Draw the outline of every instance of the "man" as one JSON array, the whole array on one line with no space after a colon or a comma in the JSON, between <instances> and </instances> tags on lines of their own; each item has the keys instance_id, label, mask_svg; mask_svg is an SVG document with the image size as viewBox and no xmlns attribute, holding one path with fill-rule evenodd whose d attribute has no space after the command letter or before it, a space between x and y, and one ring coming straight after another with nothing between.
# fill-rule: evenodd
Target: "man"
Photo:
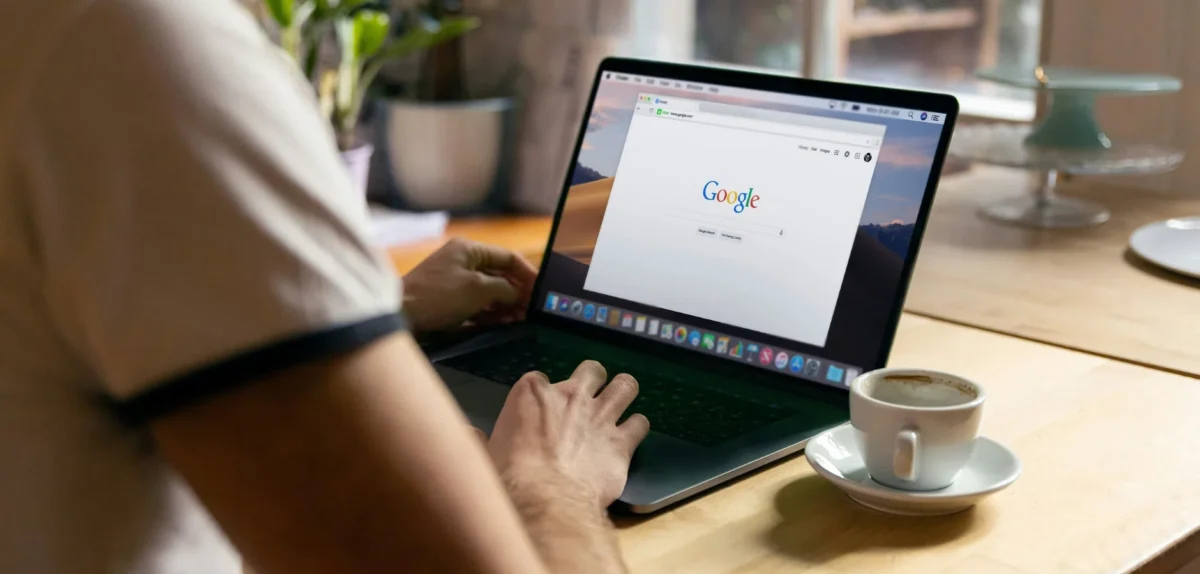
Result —
<instances>
[{"instance_id":1,"label":"man","mask_svg":"<svg viewBox=\"0 0 1200 574\"><path fill-rule=\"evenodd\" d=\"M621 492L632 451L649 429L644 416L615 423L636 394L636 382L589 361L557 385L533 372L517 382L485 450L407 332L398 281L364 239L365 207L351 189L311 95L232 0L11 0L0 2L0 291L0 568L5 574L99 572L240 573L242 556L259 574L321 572L611 572L623 569L604 510ZM414 330L513 319L529 296L533 268L507 251L454 241L409 275L402 303Z\"/></svg>"}]
</instances>

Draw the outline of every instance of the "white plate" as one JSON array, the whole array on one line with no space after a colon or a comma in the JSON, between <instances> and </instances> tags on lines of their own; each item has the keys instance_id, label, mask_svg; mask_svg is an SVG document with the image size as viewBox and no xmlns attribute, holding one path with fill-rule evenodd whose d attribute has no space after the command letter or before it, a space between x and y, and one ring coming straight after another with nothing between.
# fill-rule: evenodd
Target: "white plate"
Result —
<instances>
[{"instance_id":1,"label":"white plate","mask_svg":"<svg viewBox=\"0 0 1200 574\"><path fill-rule=\"evenodd\" d=\"M1149 262L1178 273L1200 278L1200 217L1190 217L1172 219L1149 224L1138 229L1130 236L1130 247L1138 255Z\"/></svg>"},{"instance_id":2,"label":"white plate","mask_svg":"<svg viewBox=\"0 0 1200 574\"><path fill-rule=\"evenodd\" d=\"M1021 464L1014 454L1000 444L985 437L978 437L974 451L966 466L951 486L935 491L907 491L890 488L872 480L866 470L857 443L853 427L848 424L826 431L811 440L806 447L806 458L816 471L846 493L850 498L863 505L887 513L914 516L932 516L950 514L970 508L987 496L1005 488L1017 479L1021 471Z\"/></svg>"}]
</instances>

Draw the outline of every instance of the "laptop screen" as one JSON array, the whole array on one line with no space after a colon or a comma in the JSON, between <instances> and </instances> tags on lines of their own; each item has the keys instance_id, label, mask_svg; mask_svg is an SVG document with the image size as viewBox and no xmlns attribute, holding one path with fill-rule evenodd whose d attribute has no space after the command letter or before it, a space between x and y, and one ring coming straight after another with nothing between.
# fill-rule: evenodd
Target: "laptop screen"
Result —
<instances>
[{"instance_id":1,"label":"laptop screen","mask_svg":"<svg viewBox=\"0 0 1200 574\"><path fill-rule=\"evenodd\" d=\"M882 345L889 344L905 262L946 119L942 113L604 71L591 108L539 293L541 311L809 380L842 387L878 360Z\"/></svg>"}]
</instances>

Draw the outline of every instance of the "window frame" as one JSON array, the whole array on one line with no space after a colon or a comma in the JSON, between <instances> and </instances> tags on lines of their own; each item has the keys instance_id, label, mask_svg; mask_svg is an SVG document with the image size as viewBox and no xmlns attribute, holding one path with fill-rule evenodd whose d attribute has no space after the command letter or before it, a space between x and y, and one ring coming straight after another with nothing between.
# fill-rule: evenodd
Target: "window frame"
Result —
<instances>
[{"instance_id":1,"label":"window frame","mask_svg":"<svg viewBox=\"0 0 1200 574\"><path fill-rule=\"evenodd\" d=\"M839 18L843 18L854 9L850 0L791 0L798 13L803 14L804 46L801 73L804 77L891 87L913 87L871 82L857 82L850 78L840 77L835 62L843 61L848 55L842 53L845 44L838 39ZM952 94L960 100L961 110L960 119L965 122L992 121L1015 123L1030 123L1040 115L1041 103L1038 98L1028 102L1016 102L1002 98L950 91L932 90ZM1046 21L1052 10L1049 4L1054 0L1042 0L1042 24L1039 31L1039 61L1044 61L1048 43L1047 32L1050 28Z\"/></svg>"},{"instance_id":2,"label":"window frame","mask_svg":"<svg viewBox=\"0 0 1200 574\"><path fill-rule=\"evenodd\" d=\"M838 18L844 18L853 5L846 0L792 0L793 12L800 19L801 67L793 72L771 68L696 58L693 47L696 15L696 0L656 0L652 2L634 2L630 4L630 40L624 43L626 53L649 54L653 59L671 60L741 71L749 71L774 75L819 79L866 85L905 89L914 87L874 82L864 82L838 76L835 63L846 57L841 52L846 44L837 38ZM929 90L955 95L961 102L961 118L965 121L995 121L1027 124L1039 116L1039 101L1016 102L1009 99L943 90ZM1039 58L1044 61L1048 43L1047 35L1050 0L1042 0L1043 23L1039 37Z\"/></svg>"}]
</instances>

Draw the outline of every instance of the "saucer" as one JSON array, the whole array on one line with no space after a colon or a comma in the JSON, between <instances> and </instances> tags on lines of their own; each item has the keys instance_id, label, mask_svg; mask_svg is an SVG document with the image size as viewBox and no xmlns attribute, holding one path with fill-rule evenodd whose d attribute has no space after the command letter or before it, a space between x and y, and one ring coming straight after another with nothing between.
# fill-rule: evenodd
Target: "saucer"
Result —
<instances>
[{"instance_id":1,"label":"saucer","mask_svg":"<svg viewBox=\"0 0 1200 574\"><path fill-rule=\"evenodd\" d=\"M1181 274L1200 278L1200 216L1165 220L1146 225L1135 231L1130 238L1130 247L1140 257L1151 263Z\"/></svg>"},{"instance_id":2,"label":"saucer","mask_svg":"<svg viewBox=\"0 0 1200 574\"><path fill-rule=\"evenodd\" d=\"M971 507L990 494L1003 489L1014 482L1021 472L1021 464L1014 454L999 443L984 437L979 437L972 455L954 483L946 488L934 491L909 491L894 489L873 481L867 472L857 444L854 428L849 423L824 432L810 440L806 447L806 458L816 471L846 493L853 500L869 508L892 514L915 516L934 516L956 513Z\"/></svg>"}]
</instances>

